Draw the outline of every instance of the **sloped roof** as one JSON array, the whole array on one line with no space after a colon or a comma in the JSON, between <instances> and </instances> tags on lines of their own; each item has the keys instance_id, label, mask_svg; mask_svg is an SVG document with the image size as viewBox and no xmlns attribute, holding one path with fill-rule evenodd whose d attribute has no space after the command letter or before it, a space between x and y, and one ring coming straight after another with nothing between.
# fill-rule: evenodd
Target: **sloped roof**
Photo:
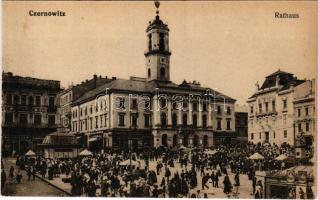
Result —
<instances>
[{"instance_id":1,"label":"sloped roof","mask_svg":"<svg viewBox=\"0 0 318 200\"><path fill-rule=\"evenodd\" d=\"M172 82L153 81L149 81L138 79L116 79L85 93L78 99L73 104L79 104L79 103L88 101L94 98L100 94L106 93L106 89L118 91L138 92L143 93L148 93L152 94L156 92L156 88L160 88L160 93L168 93L185 94L189 94L191 91L195 94L205 94L209 90L214 95L218 98L227 99L225 100L236 101L232 98L219 92L206 87L202 87L197 84L187 84L187 87L183 84L178 85Z\"/></svg>"}]
</instances>

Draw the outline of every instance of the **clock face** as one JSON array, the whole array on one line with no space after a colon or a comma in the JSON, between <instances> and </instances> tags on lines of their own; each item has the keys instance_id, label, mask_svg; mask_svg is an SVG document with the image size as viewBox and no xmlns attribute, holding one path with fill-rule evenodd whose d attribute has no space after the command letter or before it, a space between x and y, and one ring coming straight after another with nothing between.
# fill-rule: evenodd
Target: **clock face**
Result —
<instances>
[{"instance_id":1,"label":"clock face","mask_svg":"<svg viewBox=\"0 0 318 200\"><path fill-rule=\"evenodd\" d=\"M166 64L166 58L164 57L160 57L160 63Z\"/></svg>"}]
</instances>

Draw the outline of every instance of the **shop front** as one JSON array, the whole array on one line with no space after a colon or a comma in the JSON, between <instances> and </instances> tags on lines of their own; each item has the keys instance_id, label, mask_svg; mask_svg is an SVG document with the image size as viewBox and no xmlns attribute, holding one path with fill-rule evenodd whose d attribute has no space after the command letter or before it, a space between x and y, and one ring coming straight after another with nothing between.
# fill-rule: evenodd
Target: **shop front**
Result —
<instances>
[{"instance_id":1,"label":"shop front","mask_svg":"<svg viewBox=\"0 0 318 200\"><path fill-rule=\"evenodd\" d=\"M315 197L315 191L312 189L315 189L313 171L313 166L297 166L282 171L278 171L268 172L265 177L265 199L301 199L305 198L311 199Z\"/></svg>"}]
</instances>

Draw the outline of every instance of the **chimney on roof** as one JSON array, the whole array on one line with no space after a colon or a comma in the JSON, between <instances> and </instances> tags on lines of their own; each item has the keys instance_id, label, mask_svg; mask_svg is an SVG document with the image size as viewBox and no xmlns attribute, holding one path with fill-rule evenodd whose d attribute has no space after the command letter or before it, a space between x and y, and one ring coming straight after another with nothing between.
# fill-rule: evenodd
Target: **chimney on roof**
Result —
<instances>
[{"instance_id":1,"label":"chimney on roof","mask_svg":"<svg viewBox=\"0 0 318 200\"><path fill-rule=\"evenodd\" d=\"M88 80L87 78L85 82L86 82L87 84Z\"/></svg>"},{"instance_id":2,"label":"chimney on roof","mask_svg":"<svg viewBox=\"0 0 318 200\"><path fill-rule=\"evenodd\" d=\"M96 73L95 75L94 73L93 78L96 79L97 77Z\"/></svg>"},{"instance_id":3,"label":"chimney on roof","mask_svg":"<svg viewBox=\"0 0 318 200\"><path fill-rule=\"evenodd\" d=\"M116 80L116 77L112 77L112 80Z\"/></svg>"},{"instance_id":4,"label":"chimney on roof","mask_svg":"<svg viewBox=\"0 0 318 200\"><path fill-rule=\"evenodd\" d=\"M276 77L276 84L275 85L277 89L279 86L279 84L280 78L278 74Z\"/></svg>"},{"instance_id":5,"label":"chimney on roof","mask_svg":"<svg viewBox=\"0 0 318 200\"><path fill-rule=\"evenodd\" d=\"M12 76L14 74L11 72L6 73L9 75L7 76Z\"/></svg>"},{"instance_id":6,"label":"chimney on roof","mask_svg":"<svg viewBox=\"0 0 318 200\"><path fill-rule=\"evenodd\" d=\"M109 79L107 78L109 77L105 76L106 79Z\"/></svg>"}]
</instances>

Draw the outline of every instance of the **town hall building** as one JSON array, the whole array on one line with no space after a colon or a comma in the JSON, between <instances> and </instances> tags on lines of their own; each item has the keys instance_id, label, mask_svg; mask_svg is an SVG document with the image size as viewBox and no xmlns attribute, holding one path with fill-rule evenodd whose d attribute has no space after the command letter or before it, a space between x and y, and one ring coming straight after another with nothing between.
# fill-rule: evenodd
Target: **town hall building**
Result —
<instances>
[{"instance_id":1,"label":"town hall building","mask_svg":"<svg viewBox=\"0 0 318 200\"><path fill-rule=\"evenodd\" d=\"M172 147L176 146L197 147L208 147L218 143L224 142L231 136L235 135L234 105L236 100L212 89L202 86L196 81L191 82L183 81L180 85L171 81L170 70L170 64L171 52L169 46L169 27L161 20L157 9L157 14L146 29L147 49L145 53L146 63L145 67L146 77L131 77L127 79L113 78L106 83L87 92L71 104L71 133L84 137L88 147L93 150L98 150L104 148L118 148L155 146L156 147L163 146Z\"/></svg>"}]
</instances>

